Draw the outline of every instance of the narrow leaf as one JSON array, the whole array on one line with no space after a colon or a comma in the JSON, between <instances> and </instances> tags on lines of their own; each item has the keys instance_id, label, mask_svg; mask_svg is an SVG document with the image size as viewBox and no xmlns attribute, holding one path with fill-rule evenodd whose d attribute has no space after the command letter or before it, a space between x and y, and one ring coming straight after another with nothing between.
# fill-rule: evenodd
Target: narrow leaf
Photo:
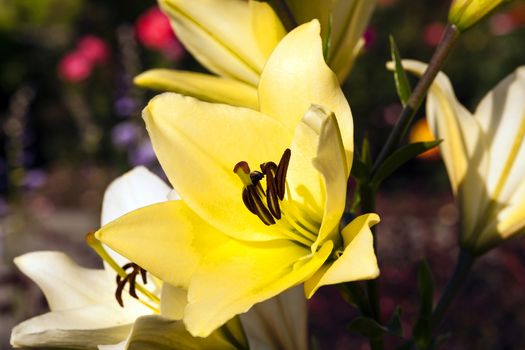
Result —
<instances>
[{"instance_id":1,"label":"narrow leaf","mask_svg":"<svg viewBox=\"0 0 525 350\"><path fill-rule=\"evenodd\" d=\"M395 67L394 72L394 78L397 92L400 99L404 107L406 105L411 94L411 87L409 82L405 71L402 65L400 55L396 44L393 36L390 36L391 54L392 59Z\"/></svg>"},{"instance_id":2,"label":"narrow leaf","mask_svg":"<svg viewBox=\"0 0 525 350\"><path fill-rule=\"evenodd\" d=\"M387 327L389 331L390 334L403 338L403 329L401 319L401 309L398 305L392 314Z\"/></svg>"},{"instance_id":3,"label":"narrow leaf","mask_svg":"<svg viewBox=\"0 0 525 350\"><path fill-rule=\"evenodd\" d=\"M396 151L386 159L376 172L371 182L373 187L377 188L383 180L389 176L401 166L411 159L435 147L443 141L438 139L437 141L433 141L413 143L402 147Z\"/></svg>"},{"instance_id":4,"label":"narrow leaf","mask_svg":"<svg viewBox=\"0 0 525 350\"><path fill-rule=\"evenodd\" d=\"M388 329L384 327L378 323L374 319L366 317L358 317L353 320L349 326L350 330L358 333L370 339L378 338L382 336L387 333L388 333Z\"/></svg>"}]
</instances>

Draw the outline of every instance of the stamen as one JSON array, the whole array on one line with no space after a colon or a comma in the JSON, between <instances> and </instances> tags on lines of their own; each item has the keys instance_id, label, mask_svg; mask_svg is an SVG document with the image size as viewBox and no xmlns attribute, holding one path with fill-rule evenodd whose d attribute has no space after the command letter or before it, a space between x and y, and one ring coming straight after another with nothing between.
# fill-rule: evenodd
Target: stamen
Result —
<instances>
[{"instance_id":1,"label":"stamen","mask_svg":"<svg viewBox=\"0 0 525 350\"><path fill-rule=\"evenodd\" d=\"M272 168L268 166L265 167L265 171L267 187L266 196L268 208L272 215L277 219L281 219L281 212L275 180L273 174Z\"/></svg>"},{"instance_id":2,"label":"stamen","mask_svg":"<svg viewBox=\"0 0 525 350\"><path fill-rule=\"evenodd\" d=\"M243 202L245 205L249 210L251 212L256 215L257 215L255 204L251 196L247 187L245 187L242 194Z\"/></svg>"},{"instance_id":3,"label":"stamen","mask_svg":"<svg viewBox=\"0 0 525 350\"><path fill-rule=\"evenodd\" d=\"M275 177L276 179L276 186L278 198L283 201L286 187L286 177L289 164L291 156L291 152L290 149L286 149L283 154L277 168Z\"/></svg>"},{"instance_id":4,"label":"stamen","mask_svg":"<svg viewBox=\"0 0 525 350\"><path fill-rule=\"evenodd\" d=\"M125 285L129 283L129 294L136 299L139 300L139 298L136 292L136 277L140 274L144 283L147 283L146 275L146 271L142 268L136 264L130 262L121 267L125 271L131 269L133 270L123 278L119 275L116 276L117 288L115 294L117 301L121 307L124 307L122 295Z\"/></svg>"},{"instance_id":5,"label":"stamen","mask_svg":"<svg viewBox=\"0 0 525 350\"><path fill-rule=\"evenodd\" d=\"M250 168L247 162L243 161L237 163L234 167L233 172L238 175L241 180L245 186L252 184L252 182L250 174Z\"/></svg>"},{"instance_id":6,"label":"stamen","mask_svg":"<svg viewBox=\"0 0 525 350\"><path fill-rule=\"evenodd\" d=\"M265 225L270 225L275 224L275 221L270 212L265 206L262 201L257 191L255 186L251 185L247 187L247 188L252 199L253 199L255 206L256 215L262 220Z\"/></svg>"},{"instance_id":7,"label":"stamen","mask_svg":"<svg viewBox=\"0 0 525 350\"><path fill-rule=\"evenodd\" d=\"M103 260L114 270L121 279L125 279L128 275L115 261L107 252L100 241L96 238L94 232L89 232L86 236L86 242L97 254ZM149 299L152 303L156 304L160 304L160 298L148 290L142 285L138 284L136 288L141 294ZM159 311L156 307L152 306L140 299L138 299L141 303L158 313ZM146 271L142 269L140 272L145 284L148 281L145 279ZM119 282L118 277L117 279L117 284Z\"/></svg>"},{"instance_id":8,"label":"stamen","mask_svg":"<svg viewBox=\"0 0 525 350\"><path fill-rule=\"evenodd\" d=\"M271 161L260 164L261 172L257 171L251 171L247 161L238 162L234 167L233 171L239 176L244 186L242 194L242 199L244 204L250 212L258 216L264 224L269 225L275 224L276 220L280 220L282 216L280 204L279 202L283 200L286 190L286 176L291 154L290 149L286 149L278 165ZM266 176L266 191L261 182ZM262 198L267 199L265 204Z\"/></svg>"}]
</instances>

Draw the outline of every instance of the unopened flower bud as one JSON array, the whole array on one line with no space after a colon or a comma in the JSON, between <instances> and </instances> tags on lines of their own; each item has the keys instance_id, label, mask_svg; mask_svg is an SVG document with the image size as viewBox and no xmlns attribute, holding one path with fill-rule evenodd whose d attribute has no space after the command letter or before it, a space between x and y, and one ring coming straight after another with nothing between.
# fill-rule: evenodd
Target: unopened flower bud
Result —
<instances>
[{"instance_id":1,"label":"unopened flower bud","mask_svg":"<svg viewBox=\"0 0 525 350\"><path fill-rule=\"evenodd\" d=\"M454 0L449 11L449 22L457 26L460 31L465 31L484 18L496 8L504 3L512 1L513 0Z\"/></svg>"}]
</instances>

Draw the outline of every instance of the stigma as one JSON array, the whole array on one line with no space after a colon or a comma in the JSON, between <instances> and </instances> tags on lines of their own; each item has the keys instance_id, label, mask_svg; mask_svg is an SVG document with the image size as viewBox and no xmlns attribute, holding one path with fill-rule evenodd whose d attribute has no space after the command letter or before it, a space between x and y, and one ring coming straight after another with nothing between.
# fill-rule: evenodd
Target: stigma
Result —
<instances>
[{"instance_id":1,"label":"stigma","mask_svg":"<svg viewBox=\"0 0 525 350\"><path fill-rule=\"evenodd\" d=\"M233 170L240 178L244 186L242 194L242 198L243 202L249 211L258 216L265 225L274 225L276 221L281 219L281 210L280 203L284 198L286 187L286 176L291 156L291 149L286 149L281 158L278 165L271 161L260 164L260 171L251 171L247 162L243 161L236 164ZM266 188L260 183L265 178Z\"/></svg>"}]
</instances>

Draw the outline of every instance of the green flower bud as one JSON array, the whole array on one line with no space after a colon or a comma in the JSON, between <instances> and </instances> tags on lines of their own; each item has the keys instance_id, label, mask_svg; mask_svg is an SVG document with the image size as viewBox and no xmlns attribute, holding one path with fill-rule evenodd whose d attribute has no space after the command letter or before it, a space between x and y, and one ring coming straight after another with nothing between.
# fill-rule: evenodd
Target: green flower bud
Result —
<instances>
[{"instance_id":1,"label":"green flower bud","mask_svg":"<svg viewBox=\"0 0 525 350\"><path fill-rule=\"evenodd\" d=\"M513 0L454 0L449 11L449 22L457 26L460 31L465 31L485 17L499 6Z\"/></svg>"}]
</instances>

